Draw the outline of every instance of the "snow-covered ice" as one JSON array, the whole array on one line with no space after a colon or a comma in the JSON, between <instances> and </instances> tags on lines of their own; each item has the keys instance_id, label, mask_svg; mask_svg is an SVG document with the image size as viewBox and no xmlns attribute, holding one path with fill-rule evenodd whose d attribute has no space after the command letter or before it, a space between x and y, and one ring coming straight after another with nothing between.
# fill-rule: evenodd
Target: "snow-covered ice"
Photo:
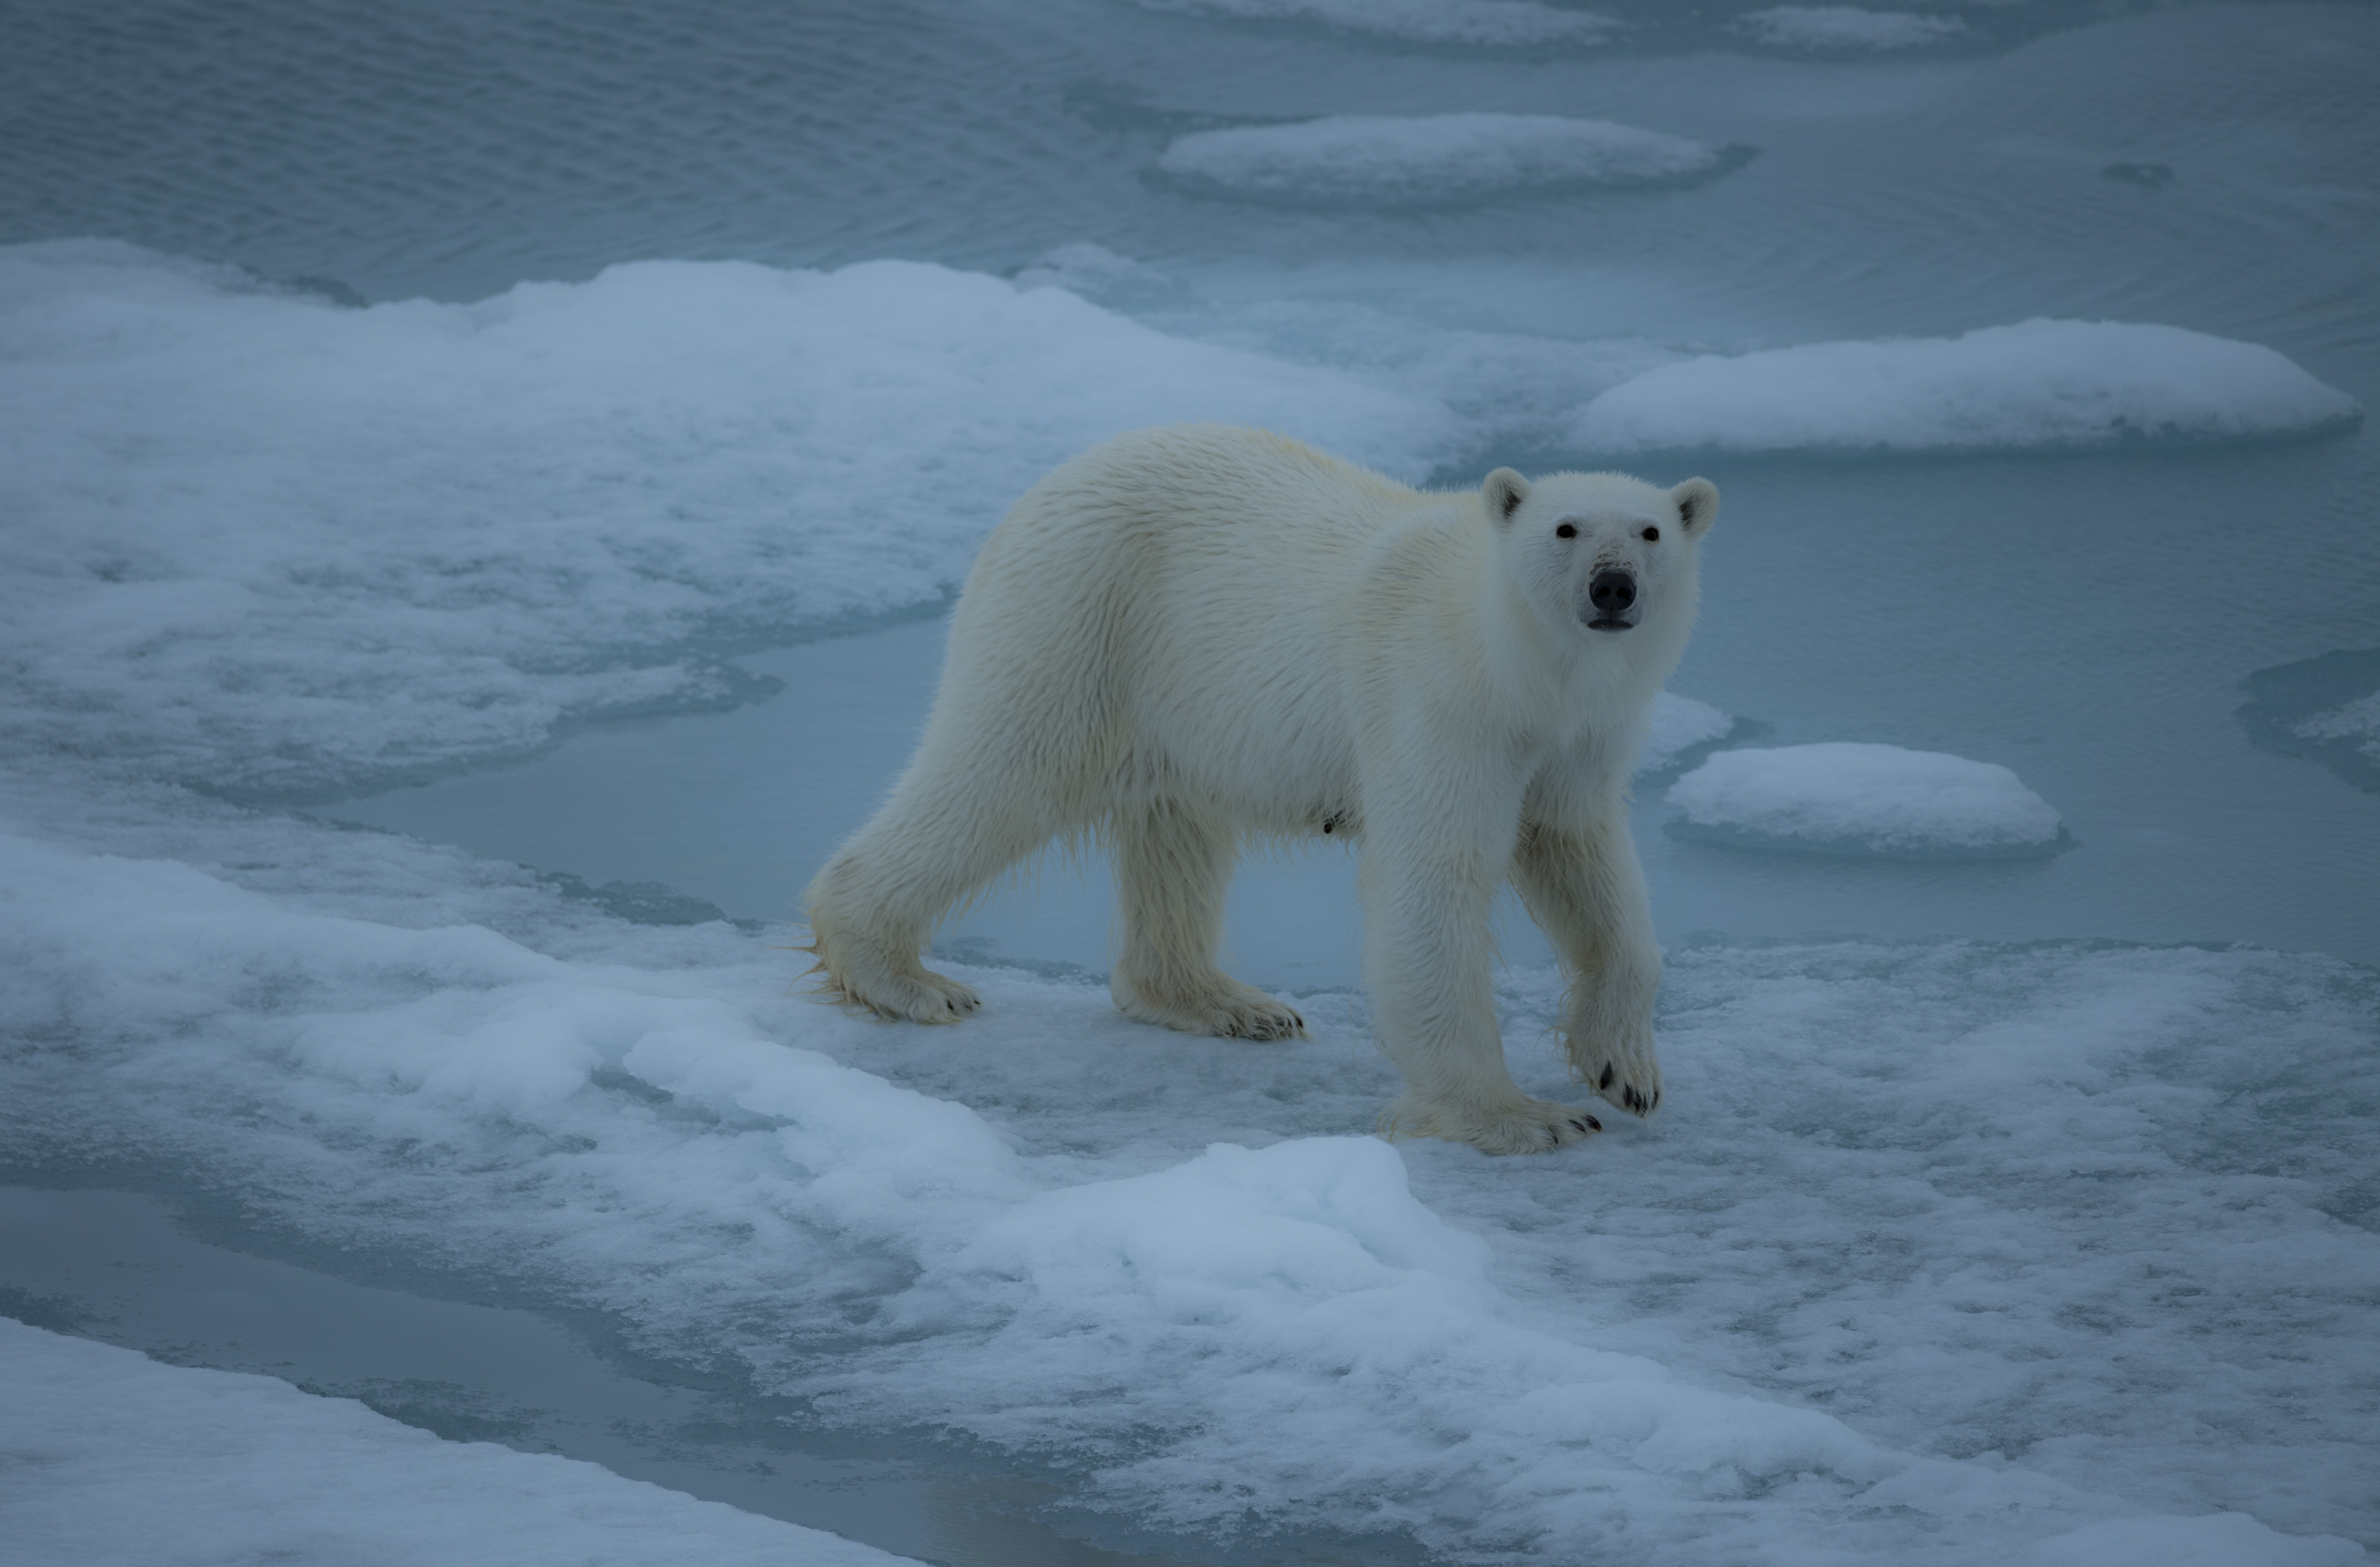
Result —
<instances>
[{"instance_id":1,"label":"snow-covered ice","mask_svg":"<svg viewBox=\"0 0 2380 1567\"><path fill-rule=\"evenodd\" d=\"M1581 414L1576 438L1593 451L1614 454L1672 449L1838 452L2090 447L2141 441L2215 441L2297 437L2350 428L2362 418L2360 405L2270 348L2171 326L2103 322L2035 320L1947 338L1822 343L1730 356L1707 355L1658 367L1596 397Z\"/></svg>"},{"instance_id":2,"label":"snow-covered ice","mask_svg":"<svg viewBox=\"0 0 2380 1567\"><path fill-rule=\"evenodd\" d=\"M2282 1537L2356 1527L2380 1295L2380 1248L2345 1221L2374 1159L2373 976L2318 957L2095 945L1859 944L1677 952L1663 1013L1675 1107L1566 1159L1524 1163L1360 1136L1390 1084L1352 996L1306 997L1315 1039L1259 1052L1122 1023L1098 986L966 969L989 1002L968 1034L875 1025L789 995L775 937L623 927L404 841L214 813L218 870L0 838L6 1057L0 1128L20 1159L140 1155L331 1246L410 1253L613 1318L644 1354L729 1355L756 1384L857 1426L936 1424L1084 1470L1085 1497L1186 1527L1268 1522L1406 1530L1457 1558L1562 1559L1624 1542L1649 1561L1705 1561L1799 1541L1777 1561L2001 1561L2095 1524L2156 1533L2208 1508L2254 1513L2243 1562L2353 1561L2352 1546ZM1566 1092L1541 1033L1560 1006L1557 975L1516 974L1502 995L1524 1086Z\"/></svg>"},{"instance_id":3,"label":"snow-covered ice","mask_svg":"<svg viewBox=\"0 0 2380 1567\"><path fill-rule=\"evenodd\" d=\"M1237 20L1293 22L1324 26L1424 43L1510 47L1602 41L1620 24L1594 12L1521 0L1132 0L1145 9Z\"/></svg>"},{"instance_id":4,"label":"snow-covered ice","mask_svg":"<svg viewBox=\"0 0 2380 1567\"><path fill-rule=\"evenodd\" d=\"M1762 43L1781 47L1818 50L1897 50L1941 41L1967 30L1961 18L1840 6L1788 6L1750 12L1738 18L1737 27Z\"/></svg>"},{"instance_id":5,"label":"snow-covered ice","mask_svg":"<svg viewBox=\"0 0 2380 1567\"><path fill-rule=\"evenodd\" d=\"M1605 121L1552 115L1474 112L1415 116L1347 114L1294 123L1194 132L1174 139L1159 160L1160 168L1192 191L1263 200L1410 207L1458 205L1502 197L1658 182L1707 174L1726 165L1727 152L1687 138Z\"/></svg>"},{"instance_id":6,"label":"snow-covered ice","mask_svg":"<svg viewBox=\"0 0 2380 1567\"><path fill-rule=\"evenodd\" d=\"M2031 857L2053 853L2071 843L2057 811L2005 767L1951 755L1874 744L1836 742L1768 748L1743 748L1717 753L1671 785L1667 799L1682 813L1670 823L1671 832L1708 841L1827 854L1952 858Z\"/></svg>"},{"instance_id":7,"label":"snow-covered ice","mask_svg":"<svg viewBox=\"0 0 2380 1567\"><path fill-rule=\"evenodd\" d=\"M211 1567L240 1561L367 1561L390 1567L513 1567L525 1562L571 1562L591 1567L672 1567L687 1561L774 1567L900 1567L910 1559L615 1475L592 1464L482 1443L448 1442L346 1400L310 1396L270 1377L164 1365L135 1352L0 1319L0 1505L12 1567Z\"/></svg>"}]
</instances>

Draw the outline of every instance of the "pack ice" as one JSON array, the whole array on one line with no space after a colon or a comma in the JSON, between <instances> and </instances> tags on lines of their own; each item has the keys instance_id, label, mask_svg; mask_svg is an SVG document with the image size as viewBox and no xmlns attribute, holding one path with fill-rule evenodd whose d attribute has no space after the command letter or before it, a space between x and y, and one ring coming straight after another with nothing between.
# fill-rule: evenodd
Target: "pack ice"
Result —
<instances>
[{"instance_id":1,"label":"pack ice","mask_svg":"<svg viewBox=\"0 0 2380 1567\"><path fill-rule=\"evenodd\" d=\"M2091 942L1841 941L1673 951L1661 1018L1674 1098L1660 1119L1529 1165L1364 1135L1390 1084L1354 994L1300 996L1314 1037L1254 1051L1123 1023L1096 981L953 964L989 1003L968 1034L876 1025L789 994L795 930L632 925L518 867L237 802L498 758L587 714L733 698L725 653L940 598L1005 502L1052 463L1123 425L1200 417L1270 423L1411 478L1467 449L1457 414L1344 374L1172 338L1050 289L915 264L803 273L737 264L640 265L480 302L347 309L122 247L0 250L0 480L8 518L0 620L0 1143L14 1168L146 1183L283 1235L600 1319L625 1346L867 1432L941 1430L1050 1477L1067 1504L1266 1550L1273 1530L1385 1531L1449 1561L1955 1564L2190 1560L2306 1567L2361 1561L2380 1524L2369 1474L2380 1329L2370 1172L2380 1165L2380 978L2322 955ZM716 1520L490 1458L482 1477L240 1382L241 1486L186 1486L181 1523L225 1537L295 1447L479 1501L492 1487L710 1542ZM108 1357L24 1349L9 1375L88 1416L32 1442L78 1464L61 1527L109 1539L105 1444L188 1402ZM1500 982L1509 1057L1526 1092L1569 1092L1541 1036L1560 1012L1560 976L1524 968Z\"/></svg>"}]
</instances>

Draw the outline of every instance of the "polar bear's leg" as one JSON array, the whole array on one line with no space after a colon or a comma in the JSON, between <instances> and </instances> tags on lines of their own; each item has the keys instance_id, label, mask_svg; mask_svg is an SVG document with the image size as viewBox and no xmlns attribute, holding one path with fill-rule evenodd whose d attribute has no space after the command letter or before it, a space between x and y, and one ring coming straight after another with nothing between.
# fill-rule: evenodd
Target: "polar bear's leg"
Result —
<instances>
[{"instance_id":1,"label":"polar bear's leg","mask_svg":"<svg viewBox=\"0 0 2380 1567\"><path fill-rule=\"evenodd\" d=\"M1549 938L1572 982L1564 1024L1565 1043L1574 1075L1607 1099L1641 1116L1650 1114L1660 1103L1662 1086L1653 1033L1654 1002L1662 974L1661 955L1654 939L1644 878L1626 825L1616 810L1584 830L1563 830L1539 823L1524 823L1514 856L1513 879L1533 917Z\"/></svg>"},{"instance_id":2,"label":"polar bear's leg","mask_svg":"<svg viewBox=\"0 0 2380 1567\"><path fill-rule=\"evenodd\" d=\"M1161 798L1120 806L1111 818L1123 946L1110 982L1115 1002L1130 1016L1188 1032L1259 1039L1284 1039L1304 1032L1303 1020L1293 1009L1224 973L1216 963L1226 895L1237 852L1237 835L1228 823L1179 801Z\"/></svg>"},{"instance_id":3,"label":"polar bear's leg","mask_svg":"<svg viewBox=\"0 0 2380 1567\"><path fill-rule=\"evenodd\" d=\"M935 926L947 913L1048 841L1067 824L1052 816L1049 790L1005 745L982 739L968 724L948 722L938 711L917 757L885 805L820 871L804 896L826 995L891 1017L927 1023L954 1022L980 1005L974 989L924 967L918 954Z\"/></svg>"},{"instance_id":4,"label":"polar bear's leg","mask_svg":"<svg viewBox=\"0 0 2380 1567\"><path fill-rule=\"evenodd\" d=\"M1450 819L1462 811L1378 811L1368 797L1361 876L1366 924L1366 972L1374 1004L1376 1034L1409 1087L1382 1116L1380 1129L1391 1135L1430 1136L1468 1142L1492 1154L1544 1151L1582 1139L1601 1128L1596 1118L1575 1106L1531 1099L1520 1090L1506 1068L1492 989L1488 906L1510 857L1509 840L1495 832L1450 835Z\"/></svg>"}]
</instances>

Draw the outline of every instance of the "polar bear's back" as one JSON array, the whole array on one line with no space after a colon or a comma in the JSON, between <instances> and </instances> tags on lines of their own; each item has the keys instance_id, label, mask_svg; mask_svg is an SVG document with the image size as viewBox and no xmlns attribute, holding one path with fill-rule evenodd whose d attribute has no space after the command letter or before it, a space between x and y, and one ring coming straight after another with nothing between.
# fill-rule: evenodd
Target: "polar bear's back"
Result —
<instances>
[{"instance_id":1,"label":"polar bear's back","mask_svg":"<svg viewBox=\"0 0 2380 1567\"><path fill-rule=\"evenodd\" d=\"M1056 469L1022 497L987 543L977 572L1016 555L1047 565L1046 550L1056 546L1079 565L1130 571L1145 584L1152 572L1172 586L1192 588L1215 572L1228 575L1240 563L1304 569L1298 585L1276 584L1299 600L1315 596L1314 573L1335 575L1354 564L1378 534L1426 497L1407 487L1281 435L1220 425L1177 425L1130 432L1102 443Z\"/></svg>"},{"instance_id":2,"label":"polar bear's back","mask_svg":"<svg viewBox=\"0 0 2380 1567\"><path fill-rule=\"evenodd\" d=\"M941 704L977 701L999 709L1025 691L1038 718L1085 738L1084 755L1182 775L1245 813L1305 812L1308 799L1341 788L1351 761L1336 630L1399 535L1452 515L1457 498L1426 494L1279 435L1226 426L1185 425L1135 431L1102 443L1054 471L1020 499L983 548L954 615Z\"/></svg>"}]
</instances>

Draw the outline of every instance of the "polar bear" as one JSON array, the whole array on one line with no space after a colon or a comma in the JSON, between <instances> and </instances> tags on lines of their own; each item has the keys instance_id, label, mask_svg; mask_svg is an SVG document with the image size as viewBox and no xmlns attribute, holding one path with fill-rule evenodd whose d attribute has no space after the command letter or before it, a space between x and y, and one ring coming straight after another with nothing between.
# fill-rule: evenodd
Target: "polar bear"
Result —
<instances>
[{"instance_id":1,"label":"polar bear","mask_svg":"<svg viewBox=\"0 0 2380 1567\"><path fill-rule=\"evenodd\" d=\"M1651 1015L1662 966L1625 813L1626 787L1650 704L1681 657L1696 607L1696 548L1715 519L1718 492L1701 478L1665 490L1616 473L1488 474L1478 492L1422 492L1272 433L1188 424L1113 438L1055 470L1023 496L985 542L953 613L941 683L918 750L881 809L819 871L805 896L824 994L895 1019L953 1022L979 1005L975 990L922 966L919 949L942 916L1055 836L1098 834L1111 847L1119 886L1122 943L1110 988L1127 1015L1194 1033L1273 1040L1304 1031L1298 1013L1218 966L1225 894L1242 840L1342 837L1359 844L1366 972L1378 1039L1407 1084L1380 1129L1456 1139L1496 1153L1552 1149L1601 1129L1583 1109L1524 1096L1507 1072L1492 991L1491 897L1509 878L1551 941L1572 982L1562 1031L1573 1073L1607 1099L1644 1116L1661 1100Z\"/></svg>"}]
</instances>

